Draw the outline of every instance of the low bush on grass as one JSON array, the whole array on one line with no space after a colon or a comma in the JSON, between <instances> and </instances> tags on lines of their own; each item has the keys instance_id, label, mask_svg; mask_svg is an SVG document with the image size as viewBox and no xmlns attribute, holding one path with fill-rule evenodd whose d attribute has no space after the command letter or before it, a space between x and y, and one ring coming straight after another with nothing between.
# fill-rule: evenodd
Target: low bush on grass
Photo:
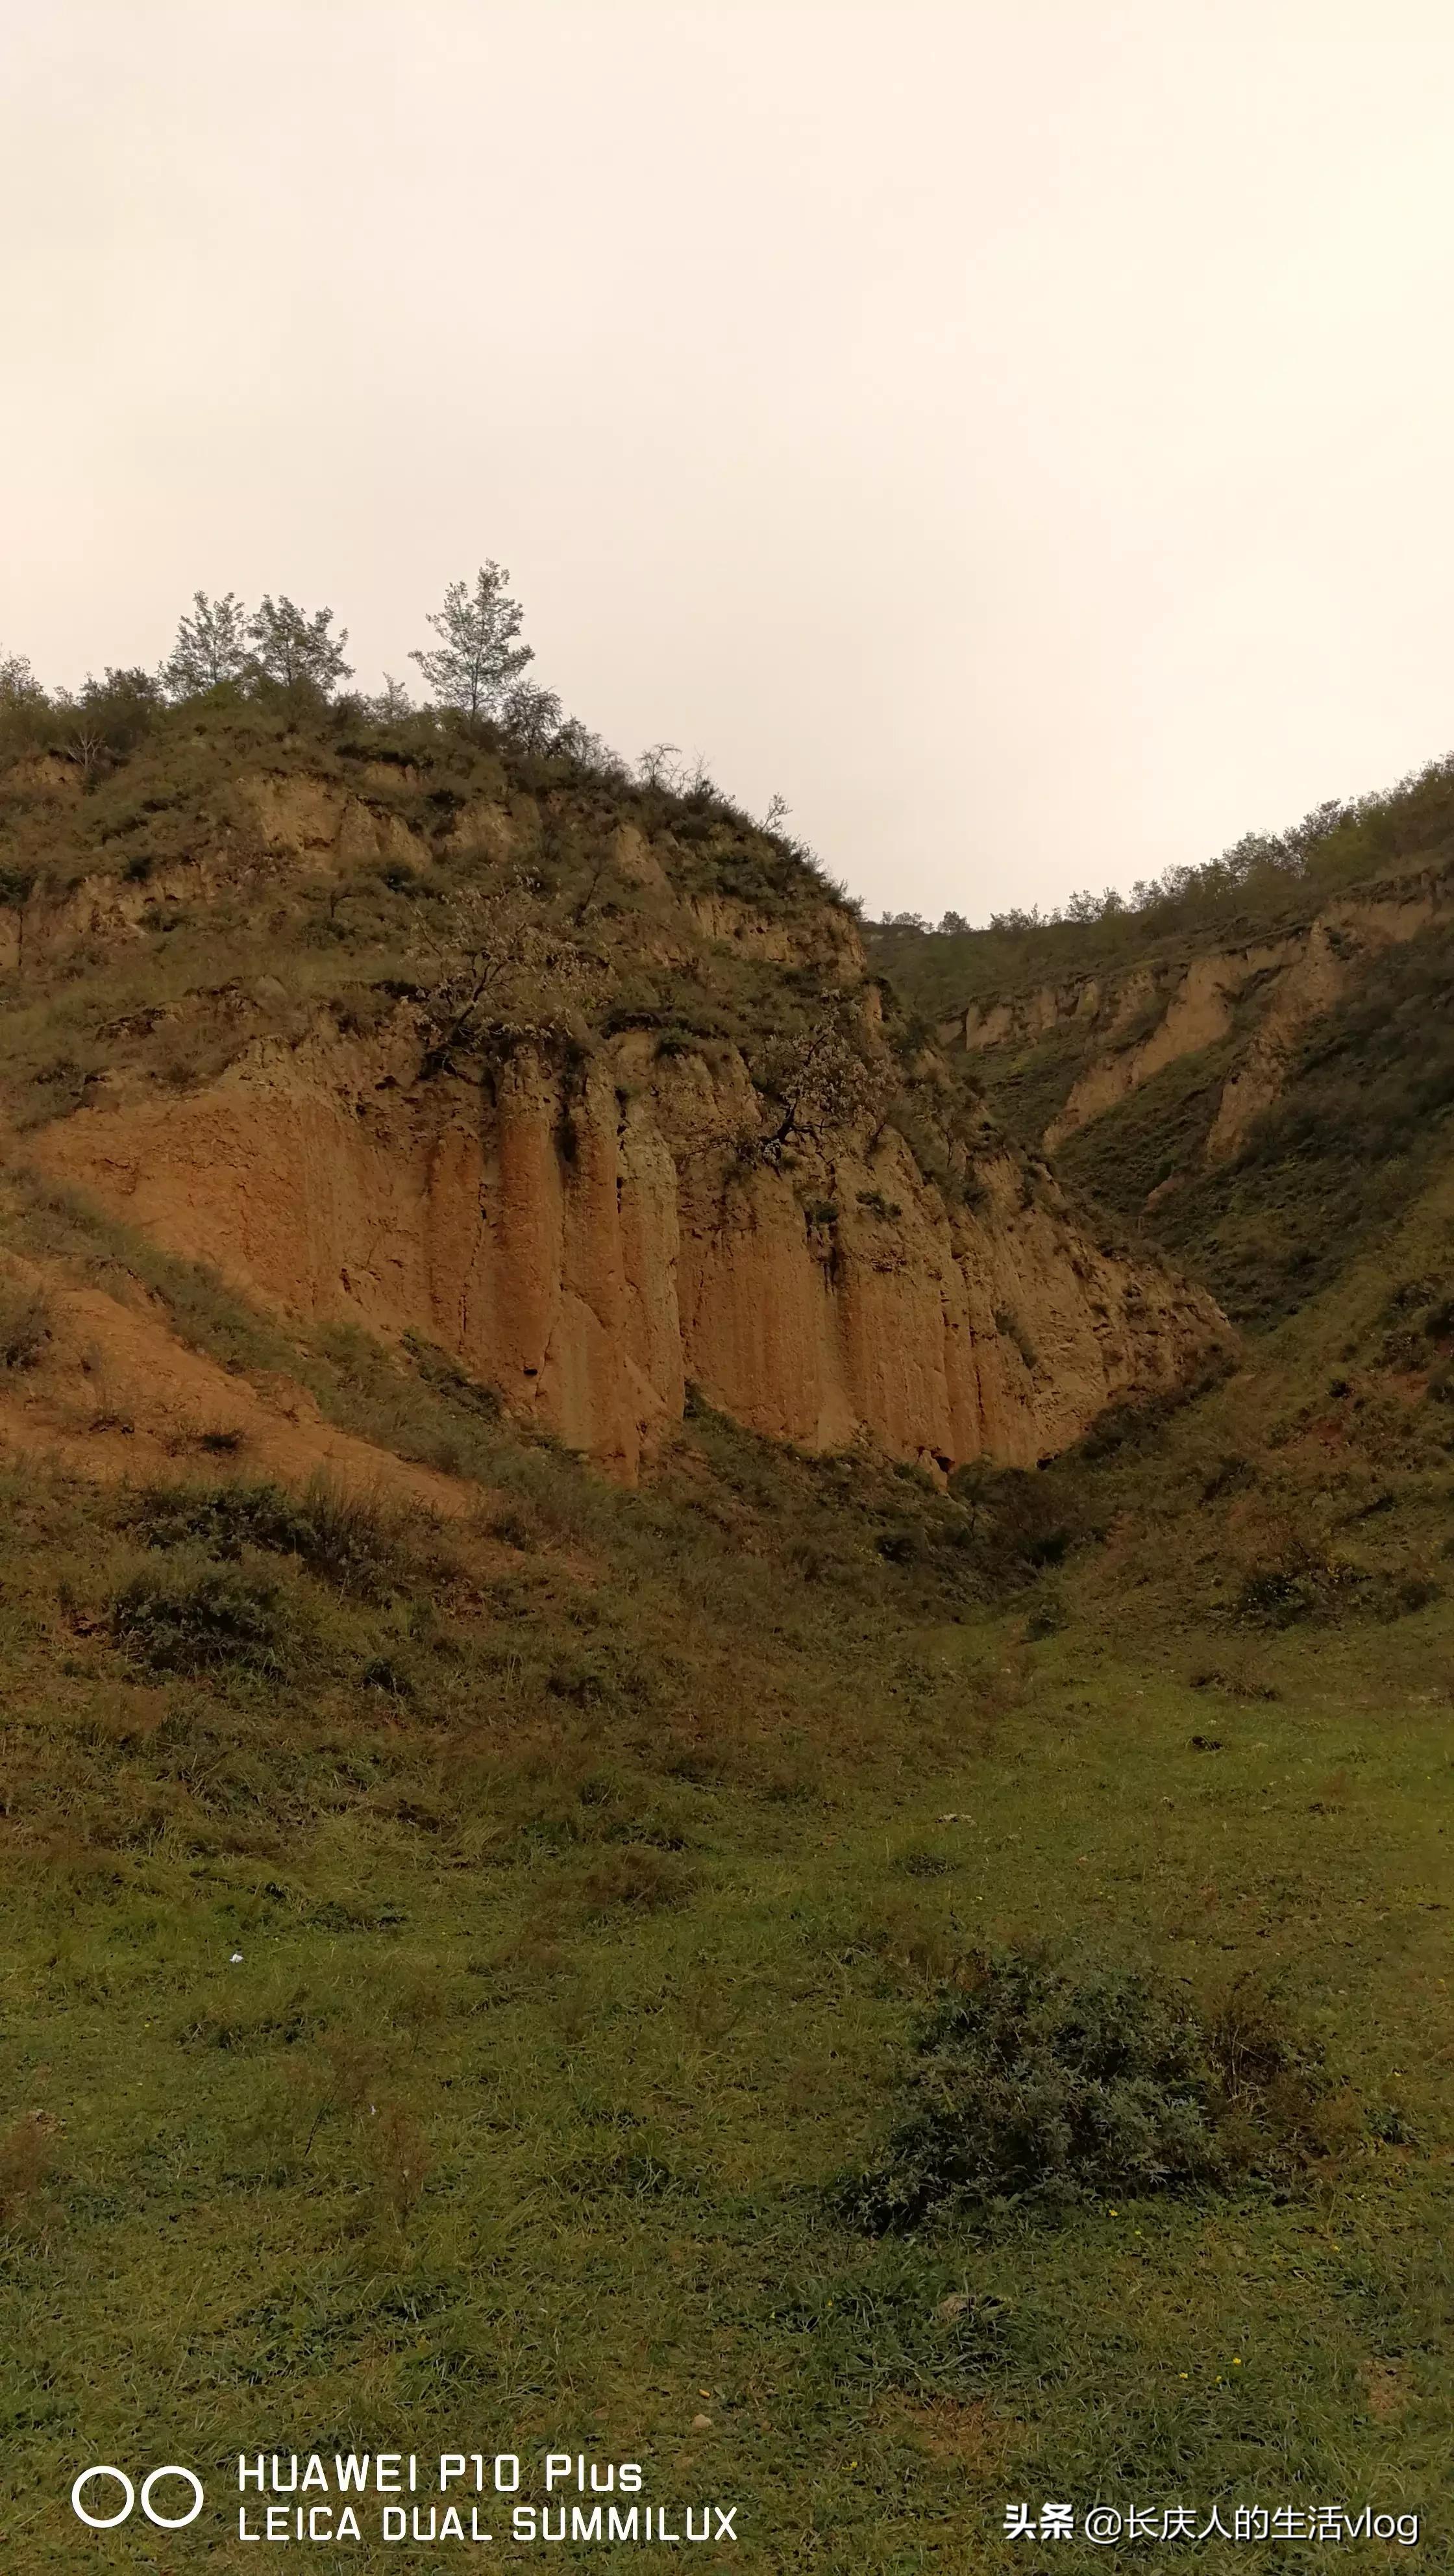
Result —
<instances>
[{"instance_id":1,"label":"low bush on grass","mask_svg":"<svg viewBox=\"0 0 1454 2576\"><path fill-rule=\"evenodd\" d=\"M118 1593L112 1605L111 1630L123 1650L155 1672L194 1676L231 1665L278 1679L288 1669L293 1626L279 1584L241 1566L189 1553L138 1573Z\"/></svg>"},{"instance_id":2,"label":"low bush on grass","mask_svg":"<svg viewBox=\"0 0 1454 2576\"><path fill-rule=\"evenodd\" d=\"M315 1479L300 1497L269 1483L230 1483L214 1486L167 1485L144 1489L135 1499L128 1517L154 1548L201 1545L215 1557L235 1563L246 1546L294 1557L343 1594L376 1601L417 1584L425 1570L402 1517Z\"/></svg>"},{"instance_id":3,"label":"low bush on grass","mask_svg":"<svg viewBox=\"0 0 1454 2576\"><path fill-rule=\"evenodd\" d=\"M949 1495L970 1513L969 1538L981 1591L990 1598L1011 1592L1061 1563L1087 1534L1083 1509L1070 1482L1053 1467L1035 1470L999 1466L982 1457L955 1469L949 1480Z\"/></svg>"},{"instance_id":4,"label":"low bush on grass","mask_svg":"<svg viewBox=\"0 0 1454 2576\"><path fill-rule=\"evenodd\" d=\"M695 1885L693 1874L669 1856L647 1845L632 1844L606 1855L585 1874L582 1892L590 1914L605 1916L623 1908L646 1913L687 1903Z\"/></svg>"},{"instance_id":5,"label":"low bush on grass","mask_svg":"<svg viewBox=\"0 0 1454 2576\"><path fill-rule=\"evenodd\" d=\"M840 2189L845 2214L874 2234L913 2229L937 2213L1001 2204L1065 2205L1160 2192L1230 2188L1250 2178L1283 2183L1334 2139L1315 2051L1291 2039L1262 1993L1242 1986L1210 2017L1164 1981L1113 1965L1074 1978L1032 1955L1001 1953L974 1958L967 1983L946 1988L920 2032L906 2108L881 2162Z\"/></svg>"}]
</instances>

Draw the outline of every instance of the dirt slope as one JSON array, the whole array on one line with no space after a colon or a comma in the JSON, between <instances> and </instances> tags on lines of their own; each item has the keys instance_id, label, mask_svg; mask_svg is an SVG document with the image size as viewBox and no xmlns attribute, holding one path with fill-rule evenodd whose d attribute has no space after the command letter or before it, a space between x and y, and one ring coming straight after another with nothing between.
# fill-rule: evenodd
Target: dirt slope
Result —
<instances>
[{"instance_id":1,"label":"dirt slope","mask_svg":"<svg viewBox=\"0 0 1454 2576\"><path fill-rule=\"evenodd\" d=\"M468 1485L328 1424L308 1389L278 1372L258 1382L226 1370L177 1339L160 1316L99 1288L79 1285L58 1264L11 1254L0 1261L0 1294L13 1310L17 1298L32 1302L43 1323L25 1366L0 1368L0 1459L43 1455L71 1471L103 1482L216 1473L303 1487L318 1477L342 1493L455 1518L478 1505L479 1494Z\"/></svg>"}]
</instances>

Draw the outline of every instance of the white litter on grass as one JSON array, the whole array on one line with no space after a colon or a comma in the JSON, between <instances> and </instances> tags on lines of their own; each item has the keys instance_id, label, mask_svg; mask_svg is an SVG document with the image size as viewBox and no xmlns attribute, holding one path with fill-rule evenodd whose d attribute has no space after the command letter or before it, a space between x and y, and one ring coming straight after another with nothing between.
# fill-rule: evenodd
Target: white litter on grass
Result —
<instances>
[{"instance_id":1,"label":"white litter on grass","mask_svg":"<svg viewBox=\"0 0 1454 2576\"><path fill-rule=\"evenodd\" d=\"M243 1954L239 1950L231 1954L230 1964L239 1964L243 1963Z\"/></svg>"}]
</instances>

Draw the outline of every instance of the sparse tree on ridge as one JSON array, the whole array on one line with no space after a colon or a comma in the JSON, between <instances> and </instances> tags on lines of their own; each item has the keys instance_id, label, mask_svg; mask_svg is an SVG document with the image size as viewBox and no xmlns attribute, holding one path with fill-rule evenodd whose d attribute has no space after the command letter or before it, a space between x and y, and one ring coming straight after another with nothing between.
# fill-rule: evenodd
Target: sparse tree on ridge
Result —
<instances>
[{"instance_id":1,"label":"sparse tree on ridge","mask_svg":"<svg viewBox=\"0 0 1454 2576\"><path fill-rule=\"evenodd\" d=\"M22 655L0 651L0 753L9 753L41 738L48 709L46 693L36 680L28 658Z\"/></svg>"},{"instance_id":2,"label":"sparse tree on ridge","mask_svg":"<svg viewBox=\"0 0 1454 2576\"><path fill-rule=\"evenodd\" d=\"M248 676L269 680L286 687L310 686L327 698L335 686L353 673L342 653L349 637L345 629L335 638L330 632L334 612L326 607L309 615L284 596L275 601L266 594L247 628L252 648L247 664Z\"/></svg>"},{"instance_id":3,"label":"sparse tree on ridge","mask_svg":"<svg viewBox=\"0 0 1454 2576\"><path fill-rule=\"evenodd\" d=\"M624 785L629 782L630 773L626 765L599 734L587 728L577 718L566 718L549 747L555 755L569 757L601 777Z\"/></svg>"},{"instance_id":4,"label":"sparse tree on ridge","mask_svg":"<svg viewBox=\"0 0 1454 2576\"><path fill-rule=\"evenodd\" d=\"M680 791L685 774L679 745L663 741L646 747L640 755L637 764L637 775L641 783L649 788L661 787L672 793Z\"/></svg>"},{"instance_id":5,"label":"sparse tree on ridge","mask_svg":"<svg viewBox=\"0 0 1454 2576\"><path fill-rule=\"evenodd\" d=\"M498 717L508 734L529 752L544 753L555 747L565 723L563 705L557 693L527 680L518 680L505 694L499 705Z\"/></svg>"},{"instance_id":6,"label":"sparse tree on ridge","mask_svg":"<svg viewBox=\"0 0 1454 2576\"><path fill-rule=\"evenodd\" d=\"M0 702L8 706L32 705L43 701L44 693L34 676L28 656L10 653L0 653Z\"/></svg>"},{"instance_id":7,"label":"sparse tree on ridge","mask_svg":"<svg viewBox=\"0 0 1454 2576\"><path fill-rule=\"evenodd\" d=\"M160 682L142 668L108 666L100 680L90 674L74 704L75 730L72 740L73 754L89 769L102 756L123 757L135 748L152 728L164 699Z\"/></svg>"},{"instance_id":8,"label":"sparse tree on ridge","mask_svg":"<svg viewBox=\"0 0 1454 2576\"><path fill-rule=\"evenodd\" d=\"M523 614L520 605L507 594L508 571L491 560L481 567L472 586L462 580L449 584L441 610L426 619L440 640L436 649L410 652L438 704L476 718L495 715L533 656L532 648L517 641Z\"/></svg>"},{"instance_id":9,"label":"sparse tree on ridge","mask_svg":"<svg viewBox=\"0 0 1454 2576\"><path fill-rule=\"evenodd\" d=\"M249 663L249 621L244 607L233 592L213 601L201 589L194 593L193 614L181 618L173 651L161 668L161 681L171 698L180 699L202 694L221 684L243 678Z\"/></svg>"},{"instance_id":10,"label":"sparse tree on ridge","mask_svg":"<svg viewBox=\"0 0 1454 2576\"><path fill-rule=\"evenodd\" d=\"M374 721L385 724L400 722L415 712L406 683L385 672L382 689L378 694L364 702L367 710Z\"/></svg>"}]
</instances>

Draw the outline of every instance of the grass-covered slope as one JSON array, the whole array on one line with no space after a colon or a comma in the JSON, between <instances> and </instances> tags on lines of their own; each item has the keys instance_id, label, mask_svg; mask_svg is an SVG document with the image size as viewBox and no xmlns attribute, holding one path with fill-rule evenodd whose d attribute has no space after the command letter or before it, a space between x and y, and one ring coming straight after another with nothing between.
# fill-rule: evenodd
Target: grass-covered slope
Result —
<instances>
[{"instance_id":1,"label":"grass-covered slope","mask_svg":"<svg viewBox=\"0 0 1454 2576\"><path fill-rule=\"evenodd\" d=\"M77 2565L69 2481L90 2460L190 2462L234 2508L237 2453L553 2449L645 2463L648 2497L736 2505L740 2563L764 2570L993 2571L1030 2564L1006 2506L1045 2499L1170 2515L1238 2506L1422 2515L1432 2563L1449 2477L1448 2038L1454 1198L1437 1144L1442 998L1413 945L1389 951L1347 1003L1364 1013L1341 1059L1330 1024L1284 1098L1317 1106L1307 1131L1254 1130L1242 1155L1144 1211L1173 1134L1179 1172L1206 1135L1197 1062L1183 1058L1063 1150L1125 1228L1203 1206L1187 1256L1204 1261L1257 1324L1240 1367L1160 1407L1103 1419L1069 1454L1037 1472L959 1469L945 1487L864 1447L838 1458L758 1442L694 1400L638 1487L620 1491L501 1411L439 1348L267 1315L153 1241L34 1180L0 1201L0 1410L19 1438L70 1402L72 1474L37 1442L0 1490L0 2336L7 2566L26 2573ZM53 915L72 850L154 912L114 947L103 932L14 956L3 1044L13 1106L33 1126L99 1083L179 1089L296 1015L394 1008L420 900L443 902L468 861L461 816L503 811L564 915L611 955L610 1000L667 1045L769 1043L818 1006L824 914L840 916L793 853L736 818L677 799L644 826L674 909L580 771L542 778L486 744L451 749L316 724L303 766L372 819L310 868L306 806L229 802L240 774L297 784L267 708L224 708L151 728L78 789L69 769L14 786L7 862L19 935ZM186 1421L119 1398L78 1320L107 1302L198 1393ZM910 1098L925 1150L966 1144L982 1115L967 1067L962 1138L935 1083ZM682 894L738 903L784 937L767 958L716 909L699 945L683 932ZM104 2543L110 2565L179 2569L182 2547L135 2522ZM886 1038L912 1087L925 1015L889 1000ZM263 1412L319 1467L289 1479L256 1446ZM250 2565L230 2509L207 2525L209 2563ZM1247 2547L1213 2535L1197 2563L1230 2570ZM205 905L185 900L199 846L213 857ZM320 2552L319 2565L388 2564L388 2550Z\"/></svg>"},{"instance_id":2,"label":"grass-covered slope","mask_svg":"<svg viewBox=\"0 0 1454 2576\"><path fill-rule=\"evenodd\" d=\"M1387 790L1323 805L1283 834L1250 833L1219 858L1200 866L1178 866L1122 895L1079 896L1060 914L1010 908L984 928L971 928L953 914L936 930L918 918L890 917L867 931L873 960L929 1018L944 1018L973 1001L993 1000L1086 976L1118 978L1137 965L1180 961L1207 949L1272 938L1359 889L1436 863L1454 854L1454 759L1451 753Z\"/></svg>"},{"instance_id":3,"label":"grass-covered slope","mask_svg":"<svg viewBox=\"0 0 1454 2576\"><path fill-rule=\"evenodd\" d=\"M318 1012L363 1035L428 979L430 956L446 946L445 907L484 876L521 886L552 921L569 966L594 970L570 990L576 1035L640 1027L665 1044L769 1040L803 1017L824 970L857 953L853 916L806 852L760 827L709 784L678 791L562 754L536 753L492 727L452 725L421 716L380 724L361 707L220 694L147 711L144 731L92 762L0 741L0 984L5 1004L0 1072L10 1113L22 1130L68 1111L97 1083L142 1072L181 1088L214 1075L258 1036L287 1036Z\"/></svg>"},{"instance_id":4,"label":"grass-covered slope","mask_svg":"<svg viewBox=\"0 0 1454 2576\"><path fill-rule=\"evenodd\" d=\"M1064 1172L1128 1218L1140 1217L1147 1195L1174 1177L1175 1184L1144 1216L1145 1229L1170 1255L1204 1280L1229 1316L1253 1327L1277 1321L1336 1279L1351 1256L1383 1238L1449 1161L1454 1100L1454 930L1438 924L1411 941L1358 962L1345 995L1307 1030L1285 1074L1280 1097L1255 1121L1238 1156L1208 1166L1204 1150L1232 1053L1227 1044L1172 1065L1138 1092L1064 1141L1058 1156Z\"/></svg>"},{"instance_id":5,"label":"grass-covered slope","mask_svg":"<svg viewBox=\"0 0 1454 2576\"><path fill-rule=\"evenodd\" d=\"M1182 1565L1196 1516L1223 1560L1288 1442L1228 1460L1238 1383L1038 1477L968 1473L945 1495L914 1474L772 1449L699 1412L654 1480L630 1495L505 1430L469 1382L336 1337L287 1350L234 1299L152 1255L149 1288L181 1334L247 1372L286 1357L335 1420L473 1480L479 1503L461 1523L260 1486L225 1455L128 1487L12 1474L0 1529L7 2124L0 2144L11 2566L73 2566L68 2480L88 2458L190 2459L220 2488L239 2450L476 2447L642 2458L655 2497L737 2500L744 2565L986 2570L1020 2563L1001 2531L1008 2497L1425 2505L1447 2479L1445 2207L1448 1605L1391 1601L1375 1510L1362 1580L1287 1594ZM995 1957L1021 1963L989 1990L1043 2074L1033 2190L1017 2185L1015 2141L1031 2108L1011 2084L971 2153L923 2126L923 2090ZM1044 2129L1043 2080L1082 2101L1063 1991L1129 2064L1111 2137ZM142 1258L114 1231L88 1255L83 1219L34 1201L11 1212L12 1239L55 1261ZM1167 2156L1188 2045L1209 2148ZM912 2152L918 2193L906 2231L882 2193Z\"/></svg>"}]
</instances>

